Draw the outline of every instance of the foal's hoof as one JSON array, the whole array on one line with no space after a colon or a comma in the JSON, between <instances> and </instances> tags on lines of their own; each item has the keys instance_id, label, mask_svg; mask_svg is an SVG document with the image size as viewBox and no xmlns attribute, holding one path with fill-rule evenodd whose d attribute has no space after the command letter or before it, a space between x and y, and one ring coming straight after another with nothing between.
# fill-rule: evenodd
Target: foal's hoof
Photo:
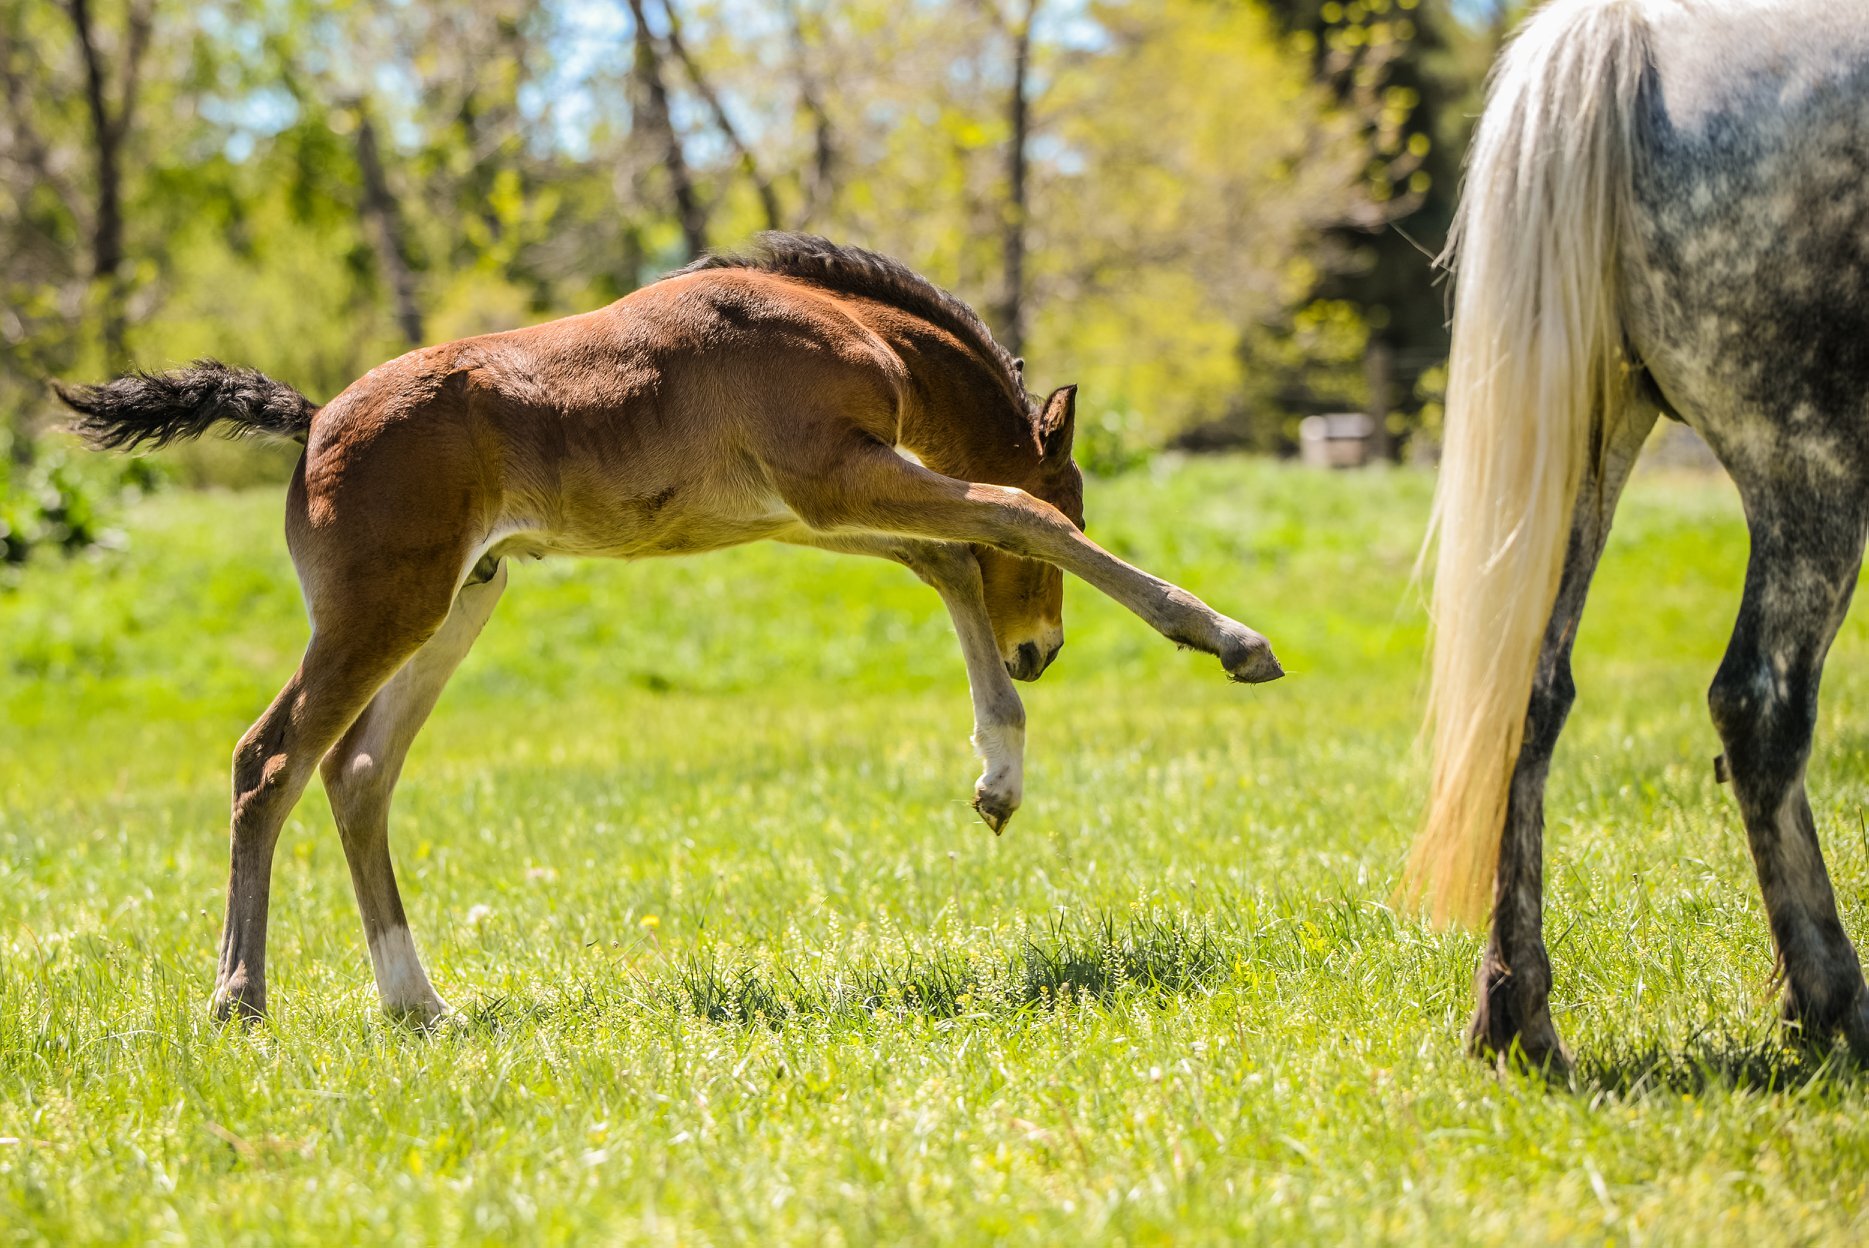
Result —
<instances>
[{"instance_id":1,"label":"foal's hoof","mask_svg":"<svg viewBox=\"0 0 1869 1248\"><path fill-rule=\"evenodd\" d=\"M384 1013L393 1021L414 1030L424 1032L443 1030L458 1021L459 1017L450 1005L437 995L430 994L429 998L397 1003L383 1002Z\"/></svg>"},{"instance_id":2,"label":"foal's hoof","mask_svg":"<svg viewBox=\"0 0 1869 1248\"><path fill-rule=\"evenodd\" d=\"M976 790L973 807L982 819L996 835L1000 834L1019 806L1018 796L997 792L983 787Z\"/></svg>"},{"instance_id":3,"label":"foal's hoof","mask_svg":"<svg viewBox=\"0 0 1869 1248\"><path fill-rule=\"evenodd\" d=\"M1229 635L1222 644L1219 656L1226 671L1234 682L1251 684L1264 683L1281 678L1285 673L1266 638L1249 629L1240 626L1237 635Z\"/></svg>"}]
</instances>

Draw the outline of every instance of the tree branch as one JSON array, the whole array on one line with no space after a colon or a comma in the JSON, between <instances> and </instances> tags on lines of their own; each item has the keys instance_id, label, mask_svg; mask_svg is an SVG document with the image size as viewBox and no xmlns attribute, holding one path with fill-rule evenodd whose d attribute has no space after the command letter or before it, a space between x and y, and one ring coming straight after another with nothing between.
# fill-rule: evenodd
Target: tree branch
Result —
<instances>
[{"instance_id":1,"label":"tree branch","mask_svg":"<svg viewBox=\"0 0 1869 1248\"><path fill-rule=\"evenodd\" d=\"M114 369L126 364L125 327L120 271L123 259L123 224L121 204L121 131L118 118L113 116L106 93L106 72L96 44L88 0L65 0L64 6L75 32L84 69L86 104L91 123L97 185L97 200L92 232L91 277L101 288L104 301L102 335L108 365Z\"/></svg>"},{"instance_id":2,"label":"tree branch","mask_svg":"<svg viewBox=\"0 0 1869 1248\"><path fill-rule=\"evenodd\" d=\"M1005 348L1016 357L1023 353L1025 324L1024 281L1028 211L1028 167L1027 154L1030 114L1028 94L1033 23L1041 0L1025 0L1022 17L1008 32L1013 42L1013 78L1008 100L1009 137L1006 154L1007 201L1002 232L1003 286L997 313Z\"/></svg>"},{"instance_id":3,"label":"tree branch","mask_svg":"<svg viewBox=\"0 0 1869 1248\"><path fill-rule=\"evenodd\" d=\"M128 35L115 124L119 143L129 134L140 92L140 74L150 44L153 28L153 17L156 0L132 0L127 17Z\"/></svg>"}]
</instances>

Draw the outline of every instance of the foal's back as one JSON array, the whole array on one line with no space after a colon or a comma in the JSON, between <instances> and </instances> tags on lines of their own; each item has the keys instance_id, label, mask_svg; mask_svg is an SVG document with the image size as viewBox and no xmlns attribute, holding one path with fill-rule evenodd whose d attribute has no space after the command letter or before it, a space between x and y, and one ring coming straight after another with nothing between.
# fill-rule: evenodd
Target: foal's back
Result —
<instances>
[{"instance_id":1,"label":"foal's back","mask_svg":"<svg viewBox=\"0 0 1869 1248\"><path fill-rule=\"evenodd\" d=\"M342 510L342 494L412 495L409 523L438 509L499 555L553 552L631 557L700 551L781 535L795 523L775 492L772 471L857 435L892 441L906 385L902 362L865 321L866 305L793 279L744 269L714 269L675 277L644 288L604 309L523 329L474 337L406 354L360 379L318 414L308 444L304 484L308 511ZM427 480L411 489L412 469Z\"/></svg>"}]
</instances>

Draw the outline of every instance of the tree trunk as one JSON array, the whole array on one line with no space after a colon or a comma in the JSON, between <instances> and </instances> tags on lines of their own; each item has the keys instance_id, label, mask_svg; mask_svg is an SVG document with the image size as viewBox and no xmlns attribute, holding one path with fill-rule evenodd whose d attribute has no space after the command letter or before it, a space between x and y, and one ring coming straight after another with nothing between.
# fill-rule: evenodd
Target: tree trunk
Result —
<instances>
[{"instance_id":1,"label":"tree trunk","mask_svg":"<svg viewBox=\"0 0 1869 1248\"><path fill-rule=\"evenodd\" d=\"M85 78L85 103L92 136L96 197L91 225L90 277L101 303L101 335L107 370L115 372L128 367L126 297L123 264L125 257L122 197L123 145L132 121L142 61L148 45L152 21L149 0L130 5L117 103L112 105L106 65L97 44L89 0L66 0L65 8L76 35Z\"/></svg>"},{"instance_id":2,"label":"tree trunk","mask_svg":"<svg viewBox=\"0 0 1869 1248\"><path fill-rule=\"evenodd\" d=\"M810 69L808 43L796 0L784 0L798 81L800 105L811 120L813 139L813 161L803 214L804 223L814 224L834 211L836 192L836 151L833 127L821 97L816 76Z\"/></svg>"},{"instance_id":3,"label":"tree trunk","mask_svg":"<svg viewBox=\"0 0 1869 1248\"><path fill-rule=\"evenodd\" d=\"M1025 0L1022 19L1011 28L1014 56L1012 85L1008 101L1009 137L1007 151L1007 198L1002 235L1003 287L997 314L1002 343L1013 356L1023 355L1025 326L1024 279L1028 209L1028 167L1029 107L1028 90L1032 28L1040 0Z\"/></svg>"},{"instance_id":4,"label":"tree trunk","mask_svg":"<svg viewBox=\"0 0 1869 1248\"><path fill-rule=\"evenodd\" d=\"M363 182L363 212L369 221L379 264L392 293L397 323L407 344L413 347L424 343L424 322L415 291L415 278L398 203L388 184L374 125L364 102L354 105L356 121L356 156Z\"/></svg>"},{"instance_id":5,"label":"tree trunk","mask_svg":"<svg viewBox=\"0 0 1869 1248\"><path fill-rule=\"evenodd\" d=\"M674 129L659 48L648 25L642 0L628 0L635 26L635 71L644 86L643 99L649 113L644 119L663 141L664 163L689 258L698 257L708 250L706 211L698 199L679 136Z\"/></svg>"},{"instance_id":6,"label":"tree trunk","mask_svg":"<svg viewBox=\"0 0 1869 1248\"><path fill-rule=\"evenodd\" d=\"M1394 405L1395 352L1390 342L1378 335L1372 334L1366 346L1364 357L1364 367L1368 400L1368 414L1373 422L1371 448L1371 457L1386 460L1393 458L1393 445L1388 426L1388 419Z\"/></svg>"},{"instance_id":7,"label":"tree trunk","mask_svg":"<svg viewBox=\"0 0 1869 1248\"><path fill-rule=\"evenodd\" d=\"M692 86L708 109L716 127L735 153L742 170L754 187L761 203L767 230L783 229L781 210L774 187L764 175L754 155L733 124L716 94L681 39L679 17L673 0L662 0L668 23L667 46L682 66Z\"/></svg>"}]
</instances>

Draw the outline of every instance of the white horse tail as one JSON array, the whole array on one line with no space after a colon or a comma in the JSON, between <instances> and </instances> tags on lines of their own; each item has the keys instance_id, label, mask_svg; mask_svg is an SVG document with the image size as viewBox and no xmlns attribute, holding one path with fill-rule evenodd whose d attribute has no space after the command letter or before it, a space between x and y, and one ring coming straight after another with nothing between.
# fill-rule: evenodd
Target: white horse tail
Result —
<instances>
[{"instance_id":1,"label":"white horse tail","mask_svg":"<svg viewBox=\"0 0 1869 1248\"><path fill-rule=\"evenodd\" d=\"M1435 919L1480 922L1489 911L1510 786L1543 639L1566 557L1574 503L1627 393L1617 283L1622 237L1631 217L1635 107L1648 53L1639 0L1556 0L1525 24L1496 67L1469 159L1463 196L1447 254L1458 262L1443 455L1428 542L1438 542L1431 611L1433 641L1427 727L1432 755L1430 800L1403 879L1406 899L1427 902Z\"/></svg>"}]
</instances>

